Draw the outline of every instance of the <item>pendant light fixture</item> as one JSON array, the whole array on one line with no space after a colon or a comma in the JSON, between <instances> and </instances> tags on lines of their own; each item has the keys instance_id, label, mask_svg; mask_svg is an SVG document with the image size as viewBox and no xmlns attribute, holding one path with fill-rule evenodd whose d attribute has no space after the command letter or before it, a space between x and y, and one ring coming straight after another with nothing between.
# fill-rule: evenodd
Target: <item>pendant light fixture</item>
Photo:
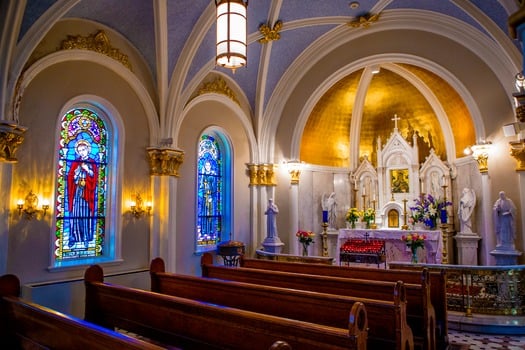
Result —
<instances>
[{"instance_id":1,"label":"pendant light fixture","mask_svg":"<svg viewBox=\"0 0 525 350\"><path fill-rule=\"evenodd\" d=\"M237 68L245 66L247 62L247 14L248 0L215 0L216 8L217 37L216 46L216 64L231 69L234 73Z\"/></svg>"}]
</instances>

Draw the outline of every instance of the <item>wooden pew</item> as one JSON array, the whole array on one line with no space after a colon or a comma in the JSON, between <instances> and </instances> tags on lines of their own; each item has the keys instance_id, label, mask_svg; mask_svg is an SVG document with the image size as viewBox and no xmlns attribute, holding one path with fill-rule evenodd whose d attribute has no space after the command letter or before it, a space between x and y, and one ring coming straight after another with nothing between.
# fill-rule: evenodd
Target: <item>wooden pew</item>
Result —
<instances>
[{"instance_id":1,"label":"wooden pew","mask_svg":"<svg viewBox=\"0 0 525 350\"><path fill-rule=\"evenodd\" d=\"M446 276L444 270L439 272L422 269L417 271L405 270L393 270L373 269L354 266L316 265L263 260L246 258L244 255L240 260L240 266L243 267L280 271L311 274L326 276L375 280L381 280L394 282L400 280L406 283L415 284L421 284L422 288L421 302L423 306L418 302L417 298L412 302L408 301L411 307L407 310L409 317L409 324L413 329L422 323L418 317L411 317L411 314L421 309L426 310L430 310L434 309L436 329L435 330L434 339L425 339L425 349L431 350L435 348L444 349L448 346L448 327L446 303ZM424 315L423 320L432 320L432 318ZM425 304L429 304L433 307L426 307Z\"/></svg>"},{"instance_id":2,"label":"wooden pew","mask_svg":"<svg viewBox=\"0 0 525 350\"><path fill-rule=\"evenodd\" d=\"M389 298L380 299L372 297L361 296L356 297L346 292L349 285L333 287L330 280L326 286L322 280L318 282L317 289L306 281L294 280L294 277L308 276L309 275L289 276L284 276L283 273L275 272L276 276L271 272L261 270L242 268L228 268L224 266L215 266L211 264L212 257L206 254L202 258L202 272L204 277L210 277L220 279L263 285L299 290L368 299L365 303L368 319L368 332L369 346L374 339L393 342L395 346L388 346L382 348L413 349L413 335L406 321L406 294L403 282L394 283L380 282L375 283L382 288L384 293L389 290ZM376 303L392 303L395 310L387 312L375 307ZM357 287L367 287L365 284ZM302 282L307 282L304 286Z\"/></svg>"},{"instance_id":3,"label":"wooden pew","mask_svg":"<svg viewBox=\"0 0 525 350\"><path fill-rule=\"evenodd\" d=\"M0 349L53 349L57 350L86 349L101 350L114 349L159 350L164 348L123 334L111 331L96 325L55 311L37 304L25 301L20 298L20 281L15 275L8 274L0 277Z\"/></svg>"},{"instance_id":4,"label":"wooden pew","mask_svg":"<svg viewBox=\"0 0 525 350\"><path fill-rule=\"evenodd\" d=\"M361 298L355 298L304 291L213 279L178 274L166 273L164 261L160 258L156 258L150 263L151 286L152 291L175 296L208 302L231 307L309 322L345 329L356 349L367 349L367 330L368 326L367 315L363 302L374 308L373 313L381 315L390 312L396 312L399 307L393 303L387 303ZM382 339L371 339L369 348L392 348L396 344L391 341L386 341ZM406 342L411 342L410 337Z\"/></svg>"},{"instance_id":5,"label":"wooden pew","mask_svg":"<svg viewBox=\"0 0 525 350\"><path fill-rule=\"evenodd\" d=\"M283 349L287 347L293 349L325 349L342 350L354 349L347 330L232 308L184 298L177 297L105 283L103 279L103 269L95 264L87 269L84 277L86 289L85 319L108 328L117 327L163 343L187 349L241 349Z\"/></svg>"},{"instance_id":6,"label":"wooden pew","mask_svg":"<svg viewBox=\"0 0 525 350\"><path fill-rule=\"evenodd\" d=\"M448 334L448 323L447 300L447 276L446 269L438 269L430 268L430 297L433 304L436 316L436 326L438 331L437 336L437 344L439 349L446 349L449 343ZM416 264L407 265L402 263L398 264L394 263L389 263L389 271L403 271L406 273L413 273L413 271L419 271L423 269L423 266Z\"/></svg>"},{"instance_id":7,"label":"wooden pew","mask_svg":"<svg viewBox=\"0 0 525 350\"><path fill-rule=\"evenodd\" d=\"M392 297L391 292L395 282L381 281L375 281L337 277L274 271L241 267L229 268L222 266L214 266L212 255L207 253L201 258L202 276L207 277L235 280L240 282L253 283L288 288L309 290L318 292L335 294L389 301ZM409 308L411 304L421 303L423 293L421 284L405 284L407 299L407 321L411 321L414 326L412 330L414 341L418 348L424 348L426 339L434 340L435 328L435 316L431 305L426 305L430 308L425 311L419 308L410 314ZM374 326L369 317L369 324L371 328ZM371 329L368 336L372 335Z\"/></svg>"}]
</instances>

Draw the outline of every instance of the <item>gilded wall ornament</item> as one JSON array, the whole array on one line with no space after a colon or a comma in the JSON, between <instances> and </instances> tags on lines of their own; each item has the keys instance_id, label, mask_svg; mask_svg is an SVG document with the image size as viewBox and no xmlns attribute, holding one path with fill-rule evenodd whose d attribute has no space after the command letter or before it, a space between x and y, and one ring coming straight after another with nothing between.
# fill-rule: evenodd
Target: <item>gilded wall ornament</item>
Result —
<instances>
[{"instance_id":1,"label":"gilded wall ornament","mask_svg":"<svg viewBox=\"0 0 525 350\"><path fill-rule=\"evenodd\" d=\"M110 40L104 31L100 30L95 34L84 36L79 35L77 36L68 35L66 39L62 41L60 50L64 50L77 49L94 51L105 55L113 59L118 61L131 71L132 71L132 67L127 55L123 53L118 49L111 46Z\"/></svg>"},{"instance_id":2,"label":"gilded wall ornament","mask_svg":"<svg viewBox=\"0 0 525 350\"><path fill-rule=\"evenodd\" d=\"M221 94L226 96L239 105L240 104L232 89L228 85L225 80L219 77L214 80L210 82L204 83L197 93L197 96L203 95L209 93L214 93Z\"/></svg>"},{"instance_id":3,"label":"gilded wall ornament","mask_svg":"<svg viewBox=\"0 0 525 350\"><path fill-rule=\"evenodd\" d=\"M361 16L357 19L350 22L347 24L351 27L356 28L362 27L363 28L367 28L373 23L378 21L380 14L376 14L372 15L371 14L367 14L363 16Z\"/></svg>"},{"instance_id":4,"label":"gilded wall ornament","mask_svg":"<svg viewBox=\"0 0 525 350\"><path fill-rule=\"evenodd\" d=\"M259 39L259 43L263 44L267 43L271 41L276 41L280 39L280 33L279 33L282 28L283 25L282 21L278 21L274 24L273 28L270 28L270 26L266 24L262 24L259 28L260 33L263 35L263 38Z\"/></svg>"}]
</instances>

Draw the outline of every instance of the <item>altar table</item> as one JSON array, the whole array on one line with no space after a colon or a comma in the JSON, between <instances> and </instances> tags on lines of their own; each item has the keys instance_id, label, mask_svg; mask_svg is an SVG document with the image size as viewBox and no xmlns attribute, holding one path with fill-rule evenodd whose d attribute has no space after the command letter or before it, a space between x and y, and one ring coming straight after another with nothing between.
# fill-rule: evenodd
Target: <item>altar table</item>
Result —
<instances>
[{"instance_id":1,"label":"altar table","mask_svg":"<svg viewBox=\"0 0 525 350\"><path fill-rule=\"evenodd\" d=\"M349 238L365 238L365 234L368 233L368 239L381 239L385 240L385 250L387 263L391 261L410 261L412 256L410 249L401 238L404 235L411 233L423 234L427 237L424 243L424 249L418 249L418 262L423 263L431 263L440 264L442 260L443 241L442 240L442 232L438 230L403 230L381 229L376 230L370 229L340 229L338 234L336 254L336 264L340 264L340 248Z\"/></svg>"}]
</instances>

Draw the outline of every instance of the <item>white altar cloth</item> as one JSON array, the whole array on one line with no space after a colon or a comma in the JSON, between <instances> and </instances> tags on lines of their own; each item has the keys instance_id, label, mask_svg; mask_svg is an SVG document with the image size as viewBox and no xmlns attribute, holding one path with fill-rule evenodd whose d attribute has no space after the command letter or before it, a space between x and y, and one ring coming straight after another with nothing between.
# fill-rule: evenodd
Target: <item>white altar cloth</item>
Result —
<instances>
[{"instance_id":1,"label":"white altar cloth","mask_svg":"<svg viewBox=\"0 0 525 350\"><path fill-rule=\"evenodd\" d=\"M336 254L336 264L340 264L340 258L339 254L341 246L350 238L365 238L365 233L368 233L368 238L373 239L381 239L385 240L385 250L387 262L394 261L411 261L411 252L401 237L410 233L424 234L426 238L424 245L424 249L418 249L418 262L423 263L433 263L440 264L442 260L443 241L442 240L442 232L438 230L429 231L427 230L395 230L381 229L377 230L367 229L341 229L338 236Z\"/></svg>"}]
</instances>

